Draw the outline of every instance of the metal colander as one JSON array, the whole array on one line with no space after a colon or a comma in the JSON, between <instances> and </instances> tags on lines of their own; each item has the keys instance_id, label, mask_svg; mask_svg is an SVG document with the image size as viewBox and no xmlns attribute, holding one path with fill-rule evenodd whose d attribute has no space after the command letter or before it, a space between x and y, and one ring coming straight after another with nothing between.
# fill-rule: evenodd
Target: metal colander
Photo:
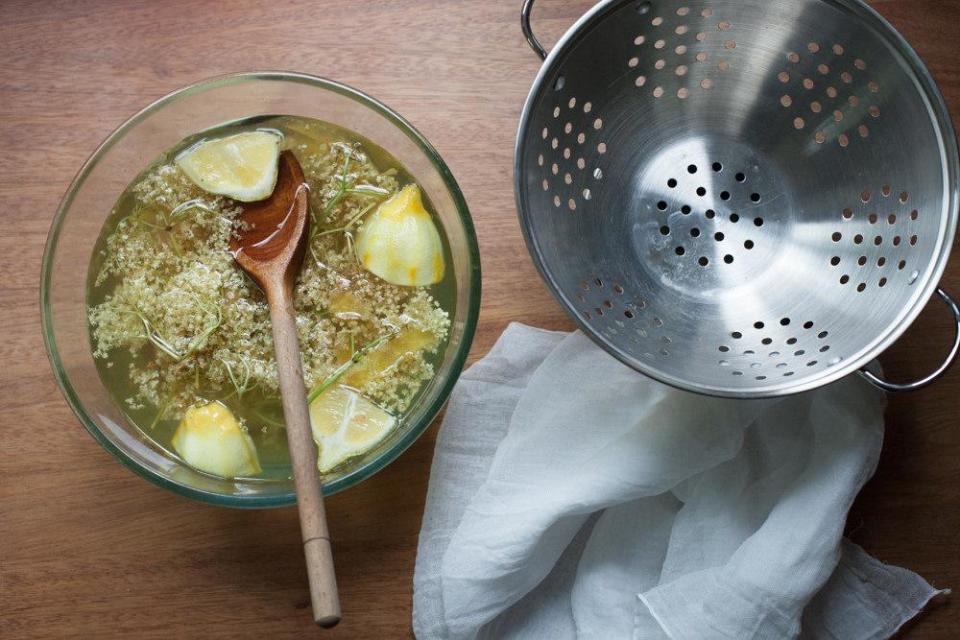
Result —
<instances>
[{"instance_id":1,"label":"metal colander","mask_svg":"<svg viewBox=\"0 0 960 640\"><path fill-rule=\"evenodd\" d=\"M521 222L533 259L555 295L588 335L624 363L658 380L696 392L735 397L774 396L811 389L864 367L905 330L935 291L952 245L958 210L958 164L956 140L943 99L917 55L887 22L858 0L607 0L582 17L547 56L528 25L532 0L527 0L522 13L524 32L533 49L546 59L527 100L519 129L515 178ZM922 380L900 386L863 373L886 389L918 388L943 373L958 351L956 339L943 366ZM936 290L949 305L960 328L960 310L944 292Z\"/></svg>"}]
</instances>

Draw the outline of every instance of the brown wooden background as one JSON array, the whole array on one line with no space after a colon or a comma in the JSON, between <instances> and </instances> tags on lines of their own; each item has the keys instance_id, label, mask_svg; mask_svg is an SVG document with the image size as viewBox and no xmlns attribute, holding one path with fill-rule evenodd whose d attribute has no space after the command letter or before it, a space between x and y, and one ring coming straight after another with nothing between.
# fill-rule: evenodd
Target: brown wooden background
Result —
<instances>
[{"instance_id":1,"label":"brown wooden background","mask_svg":"<svg viewBox=\"0 0 960 640\"><path fill-rule=\"evenodd\" d=\"M510 320L561 330L571 326L539 281L524 249L516 220L511 177L513 140L522 103L539 64L518 30L519 0L352 2L185 2L14 2L0 1L0 543L0 634L3 638L52 637L268 637L393 638L409 636L413 563L436 425L397 462L361 486L328 501L345 614L341 627L326 635L311 627L295 510L242 512L203 506L162 491L121 467L85 433L58 393L45 358L39 329L38 282L43 243L57 202L84 159L113 128L152 99L204 77L241 70L286 69L333 77L377 96L411 120L440 150L462 186L476 221L484 270L484 301L472 358L483 356ZM883 560L917 570L937 586L960 588L960 367L930 390L892 398L886 446L878 473L857 502L849 521L850 537ZM960 124L959 0L874 0L874 5L915 45L943 89L955 120ZM930 367L949 339L950 324L940 306L934 306L884 360L888 370L906 377ZM591 4L588 0L541 0L535 14L536 31L550 44ZM960 604L935 606L903 635L912 639L960 638ZM960 260L953 260L944 285L960 296Z\"/></svg>"}]
</instances>

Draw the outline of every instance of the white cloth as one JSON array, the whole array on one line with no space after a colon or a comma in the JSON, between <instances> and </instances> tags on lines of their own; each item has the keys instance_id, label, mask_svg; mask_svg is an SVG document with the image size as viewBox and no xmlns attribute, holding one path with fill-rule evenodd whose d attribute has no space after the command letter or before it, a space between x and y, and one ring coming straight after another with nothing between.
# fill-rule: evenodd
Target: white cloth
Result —
<instances>
[{"instance_id":1,"label":"white cloth","mask_svg":"<svg viewBox=\"0 0 960 640\"><path fill-rule=\"evenodd\" d=\"M876 464L883 437L883 395L855 376L816 391L778 400L734 401L681 392L648 379L617 362L580 333L553 333L513 324L486 357L464 373L453 393L437 442L415 568L413 627L419 639L522 638L671 639L678 640L802 638L860 640L889 637L938 593L917 574L881 563L841 537L848 507Z\"/></svg>"}]
</instances>

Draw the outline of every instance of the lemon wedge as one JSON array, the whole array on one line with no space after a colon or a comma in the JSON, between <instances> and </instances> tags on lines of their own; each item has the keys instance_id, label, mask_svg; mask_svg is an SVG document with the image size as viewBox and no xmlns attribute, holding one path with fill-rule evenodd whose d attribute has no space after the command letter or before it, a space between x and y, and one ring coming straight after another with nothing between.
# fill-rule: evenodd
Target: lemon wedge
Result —
<instances>
[{"instance_id":1,"label":"lemon wedge","mask_svg":"<svg viewBox=\"0 0 960 640\"><path fill-rule=\"evenodd\" d=\"M366 269L389 283L402 286L423 286L439 282L444 276L444 258L440 235L430 215L424 207L419 187L412 183L383 203L365 222L359 234L356 245L358 259Z\"/></svg>"},{"instance_id":2,"label":"lemon wedge","mask_svg":"<svg viewBox=\"0 0 960 640\"><path fill-rule=\"evenodd\" d=\"M313 401L309 408L313 437L319 448L318 467L321 473L326 473L350 458L364 454L383 440L397 423L394 417L350 388L342 386L337 386L327 390Z\"/></svg>"},{"instance_id":3,"label":"lemon wedge","mask_svg":"<svg viewBox=\"0 0 960 640\"><path fill-rule=\"evenodd\" d=\"M251 131L202 142L187 149L175 157L175 162L196 185L208 192L226 196L242 202L251 202L265 199L273 192L277 178L280 137L266 131Z\"/></svg>"},{"instance_id":4,"label":"lemon wedge","mask_svg":"<svg viewBox=\"0 0 960 640\"><path fill-rule=\"evenodd\" d=\"M255 446L251 438L241 427L229 408L218 402L188 408L172 439L174 449L186 463L195 468L225 478L259 474L261 470Z\"/></svg>"},{"instance_id":5,"label":"lemon wedge","mask_svg":"<svg viewBox=\"0 0 960 640\"><path fill-rule=\"evenodd\" d=\"M399 363L404 357L422 352L426 350L433 350L437 344L436 336L408 324L391 339L381 346L369 352L358 362L348 370L341 381L348 386L361 389ZM345 362L351 357L353 352L347 344L337 349L338 361Z\"/></svg>"}]
</instances>

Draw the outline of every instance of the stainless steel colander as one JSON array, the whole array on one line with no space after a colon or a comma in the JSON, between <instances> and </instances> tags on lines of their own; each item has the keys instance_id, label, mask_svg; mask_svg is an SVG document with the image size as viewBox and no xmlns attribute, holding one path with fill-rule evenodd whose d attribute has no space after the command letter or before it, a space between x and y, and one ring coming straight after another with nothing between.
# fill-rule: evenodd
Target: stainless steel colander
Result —
<instances>
[{"instance_id":1,"label":"stainless steel colander","mask_svg":"<svg viewBox=\"0 0 960 640\"><path fill-rule=\"evenodd\" d=\"M959 334L942 366L926 378L901 386L864 371L869 380L888 390L917 389L944 373L960 348L960 309L937 285L948 258L958 217L958 147L943 98L917 55L885 20L858 0L609 0L599 3L568 31L548 57L529 27L532 0L522 10L524 34L535 51L546 60L526 101L517 141L515 174L519 214L529 249L548 286L588 335L624 363L658 380L692 391L731 397L767 397L809 390L864 367L905 330L936 290L954 314Z\"/></svg>"}]
</instances>

